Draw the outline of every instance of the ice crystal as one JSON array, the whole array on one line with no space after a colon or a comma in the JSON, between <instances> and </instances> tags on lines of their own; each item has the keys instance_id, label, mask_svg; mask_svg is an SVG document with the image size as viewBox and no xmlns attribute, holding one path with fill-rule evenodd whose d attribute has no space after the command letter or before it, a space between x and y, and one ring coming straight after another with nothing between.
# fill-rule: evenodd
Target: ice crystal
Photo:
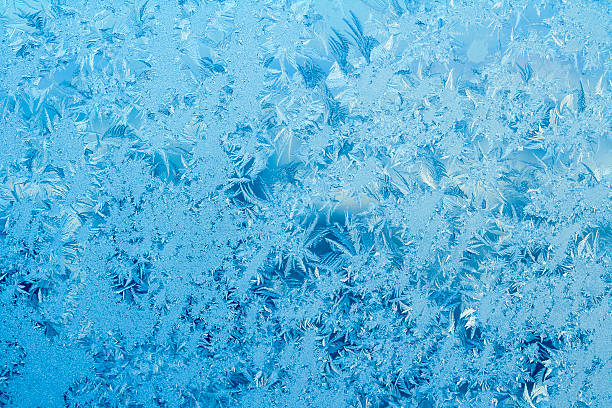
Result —
<instances>
[{"instance_id":1,"label":"ice crystal","mask_svg":"<svg viewBox=\"0 0 612 408\"><path fill-rule=\"evenodd\" d=\"M0 405L19 407L573 407L611 407L612 315L612 78L611 3L603 1L234 0L38 1L0 0L0 381Z\"/></svg>"}]
</instances>

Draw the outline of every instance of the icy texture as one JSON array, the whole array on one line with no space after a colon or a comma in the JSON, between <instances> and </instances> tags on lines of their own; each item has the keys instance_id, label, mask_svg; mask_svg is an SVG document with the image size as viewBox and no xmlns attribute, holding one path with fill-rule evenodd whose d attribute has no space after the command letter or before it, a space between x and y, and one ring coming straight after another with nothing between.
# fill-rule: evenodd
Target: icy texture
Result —
<instances>
[{"instance_id":1,"label":"icy texture","mask_svg":"<svg viewBox=\"0 0 612 408\"><path fill-rule=\"evenodd\" d=\"M263 0L156 0L123 2L100 0L0 1L0 405L15 407L486 407L612 407L612 188L612 1Z\"/></svg>"}]
</instances>

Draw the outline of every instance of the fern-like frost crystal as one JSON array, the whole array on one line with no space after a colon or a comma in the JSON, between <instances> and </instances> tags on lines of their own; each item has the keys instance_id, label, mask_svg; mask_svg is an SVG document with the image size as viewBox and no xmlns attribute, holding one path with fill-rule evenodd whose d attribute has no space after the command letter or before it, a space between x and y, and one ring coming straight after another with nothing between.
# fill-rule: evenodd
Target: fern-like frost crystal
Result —
<instances>
[{"instance_id":1,"label":"fern-like frost crystal","mask_svg":"<svg viewBox=\"0 0 612 408\"><path fill-rule=\"evenodd\" d=\"M331 0L234 0L0 1L0 407L316 407L389 408L412 407L596 408L612 406L612 310L612 77L611 3L603 1Z\"/></svg>"}]
</instances>

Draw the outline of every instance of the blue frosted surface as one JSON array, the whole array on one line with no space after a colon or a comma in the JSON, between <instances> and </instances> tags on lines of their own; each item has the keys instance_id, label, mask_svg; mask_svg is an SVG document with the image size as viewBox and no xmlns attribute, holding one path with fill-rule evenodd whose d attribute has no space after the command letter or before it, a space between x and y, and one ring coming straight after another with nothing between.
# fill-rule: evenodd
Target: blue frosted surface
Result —
<instances>
[{"instance_id":1,"label":"blue frosted surface","mask_svg":"<svg viewBox=\"0 0 612 408\"><path fill-rule=\"evenodd\" d=\"M612 407L612 1L546 0L215 0L0 0L0 407L175 407L179 408L280 407L424 408L445 407L557 408Z\"/></svg>"}]
</instances>

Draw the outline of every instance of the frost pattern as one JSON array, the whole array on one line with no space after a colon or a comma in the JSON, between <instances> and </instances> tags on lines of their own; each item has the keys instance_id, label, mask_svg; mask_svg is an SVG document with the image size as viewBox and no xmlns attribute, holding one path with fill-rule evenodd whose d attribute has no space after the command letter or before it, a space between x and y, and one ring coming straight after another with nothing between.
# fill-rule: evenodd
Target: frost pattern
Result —
<instances>
[{"instance_id":1,"label":"frost pattern","mask_svg":"<svg viewBox=\"0 0 612 408\"><path fill-rule=\"evenodd\" d=\"M611 39L612 3L604 1L370 0L143 0L128 1L51 0L1 0L0 23L0 405L20 407L495 407L612 407L612 258L612 70Z\"/></svg>"}]
</instances>

